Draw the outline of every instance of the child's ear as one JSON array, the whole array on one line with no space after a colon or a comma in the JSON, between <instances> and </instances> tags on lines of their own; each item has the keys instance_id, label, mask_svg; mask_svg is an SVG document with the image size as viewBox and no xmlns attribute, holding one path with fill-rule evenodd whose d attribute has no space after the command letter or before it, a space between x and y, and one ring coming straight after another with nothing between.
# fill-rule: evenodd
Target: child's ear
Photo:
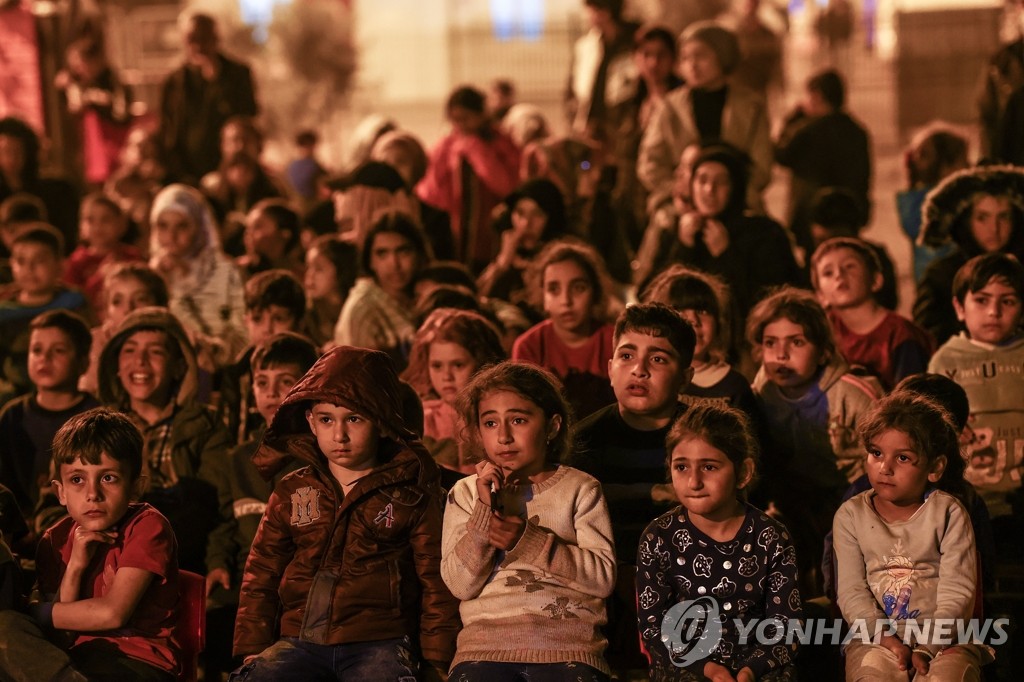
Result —
<instances>
[{"instance_id":1,"label":"child's ear","mask_svg":"<svg viewBox=\"0 0 1024 682\"><path fill-rule=\"evenodd\" d=\"M936 483L941 479L947 464L947 459L945 455L937 457L933 462L932 461L928 477L929 482Z\"/></svg>"},{"instance_id":2,"label":"child's ear","mask_svg":"<svg viewBox=\"0 0 1024 682\"><path fill-rule=\"evenodd\" d=\"M870 289L872 293L878 293L882 288L884 284L884 277L881 272L877 272L873 275Z\"/></svg>"},{"instance_id":3,"label":"child's ear","mask_svg":"<svg viewBox=\"0 0 1024 682\"><path fill-rule=\"evenodd\" d=\"M547 439L549 443L553 441L560 431L562 423L562 416L557 414L551 417L548 424Z\"/></svg>"},{"instance_id":4,"label":"child's ear","mask_svg":"<svg viewBox=\"0 0 1024 682\"><path fill-rule=\"evenodd\" d=\"M965 312L964 307L961 301L960 302L955 295L952 299L953 307L958 321L963 322L965 321Z\"/></svg>"},{"instance_id":5,"label":"child's ear","mask_svg":"<svg viewBox=\"0 0 1024 682\"><path fill-rule=\"evenodd\" d=\"M736 487L740 490L744 489L753 479L755 468L755 464L753 459L748 457L743 460L738 474Z\"/></svg>"},{"instance_id":6,"label":"child's ear","mask_svg":"<svg viewBox=\"0 0 1024 682\"><path fill-rule=\"evenodd\" d=\"M65 491L62 483L59 479L55 479L51 481L51 482L56 493L59 501L61 505L67 506L67 503Z\"/></svg>"},{"instance_id":7,"label":"child's ear","mask_svg":"<svg viewBox=\"0 0 1024 682\"><path fill-rule=\"evenodd\" d=\"M312 433L316 433L315 425L314 424L313 413L311 409L307 409L305 412L305 417L310 428Z\"/></svg>"},{"instance_id":8,"label":"child's ear","mask_svg":"<svg viewBox=\"0 0 1024 682\"><path fill-rule=\"evenodd\" d=\"M149 485L149 477L141 473L132 484L131 497L131 501L137 501L142 498L144 494L148 491Z\"/></svg>"}]
</instances>

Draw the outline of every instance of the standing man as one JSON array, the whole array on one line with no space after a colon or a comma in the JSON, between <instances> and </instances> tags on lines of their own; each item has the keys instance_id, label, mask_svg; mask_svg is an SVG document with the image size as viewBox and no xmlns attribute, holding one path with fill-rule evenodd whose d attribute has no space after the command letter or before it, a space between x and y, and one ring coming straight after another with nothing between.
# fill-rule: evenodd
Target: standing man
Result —
<instances>
[{"instance_id":1,"label":"standing man","mask_svg":"<svg viewBox=\"0 0 1024 682\"><path fill-rule=\"evenodd\" d=\"M865 128L845 111L845 85L839 73L830 69L812 76L806 83L803 100L788 117L775 147L775 161L791 170L789 226L797 241L809 257L814 248L810 235L810 214L813 197L823 187L840 187L851 191L860 202L865 220L870 213L869 195L871 171L870 138Z\"/></svg>"},{"instance_id":2,"label":"standing man","mask_svg":"<svg viewBox=\"0 0 1024 682\"><path fill-rule=\"evenodd\" d=\"M185 42L185 62L167 77L162 90L160 144L171 175L176 180L194 184L205 174L216 169L220 161L220 134L223 124L235 115L255 116L258 112L251 71L248 66L230 59L220 52L216 22L210 15L198 14L183 15L181 26Z\"/></svg>"}]
</instances>

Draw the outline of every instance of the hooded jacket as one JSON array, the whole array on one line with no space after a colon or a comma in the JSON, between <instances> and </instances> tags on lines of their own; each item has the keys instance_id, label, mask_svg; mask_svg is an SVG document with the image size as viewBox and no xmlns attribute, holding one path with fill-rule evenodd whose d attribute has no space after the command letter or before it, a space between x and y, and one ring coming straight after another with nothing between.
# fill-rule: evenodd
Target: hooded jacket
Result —
<instances>
[{"instance_id":1,"label":"hooded jacket","mask_svg":"<svg viewBox=\"0 0 1024 682\"><path fill-rule=\"evenodd\" d=\"M1012 230L1009 242L999 251L1013 255L1024 262L1024 170L1006 166L992 166L963 170L948 177L928 194L922 209L923 226L918 240L920 244L937 247L952 243L958 248L931 263L918 285L917 296L913 308L913 321L931 334L940 346L961 330L952 305L952 285L957 271L971 258L986 253L971 234L970 221L974 198L978 193L1009 198L1012 209Z\"/></svg>"},{"instance_id":2,"label":"hooded jacket","mask_svg":"<svg viewBox=\"0 0 1024 682\"><path fill-rule=\"evenodd\" d=\"M121 348L136 331L157 330L166 332L173 343L177 344L185 365L172 399L175 406L170 417L171 425L167 439L176 487L180 492L180 499L175 503L145 497L167 517L179 538L180 565L189 570L206 570L203 563L207 535L217 522L217 494L215 484L217 469L226 464L230 446L228 435L219 423L213 410L197 402L198 368L194 350L181 324L165 307L147 307L132 311L115 329L100 353L97 391L101 403L132 414L130 400L118 375L118 364ZM135 417L141 430L148 426Z\"/></svg>"},{"instance_id":3,"label":"hooded jacket","mask_svg":"<svg viewBox=\"0 0 1024 682\"><path fill-rule=\"evenodd\" d=\"M769 379L762 365L754 379L752 387L772 437L775 458L785 469L778 473L780 479L790 481L794 489L806 484L815 488L843 488L864 473L863 466L864 455L856 431L858 419L884 392L874 377L855 375L849 372L849 367L841 358L837 357L822 369L818 383L799 399L789 399L783 395L777 385Z\"/></svg>"},{"instance_id":4,"label":"hooded jacket","mask_svg":"<svg viewBox=\"0 0 1024 682\"><path fill-rule=\"evenodd\" d=\"M250 552L243 579L234 638L234 655L257 655L283 635L321 644L368 642L407 636L419 643L423 658L440 668L452 661L459 624L457 604L440 577L440 552L444 497L437 465L403 421L398 380L388 355L378 351L340 345L322 356L283 401L253 459L262 476L269 478L295 458L305 465L284 477L274 489ZM330 403L356 412L374 423L380 434L376 467L344 495L306 422L305 411L317 403Z\"/></svg>"}]
</instances>

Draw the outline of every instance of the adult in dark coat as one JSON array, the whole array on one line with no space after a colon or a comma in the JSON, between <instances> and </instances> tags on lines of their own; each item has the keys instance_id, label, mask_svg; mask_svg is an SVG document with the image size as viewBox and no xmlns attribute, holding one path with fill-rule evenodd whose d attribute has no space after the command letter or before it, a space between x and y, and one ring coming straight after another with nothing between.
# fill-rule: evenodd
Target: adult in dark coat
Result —
<instances>
[{"instance_id":1,"label":"adult in dark coat","mask_svg":"<svg viewBox=\"0 0 1024 682\"><path fill-rule=\"evenodd\" d=\"M775 148L775 161L791 170L789 225L799 245L810 253L813 249L810 233L810 212L814 196L824 187L842 187L854 193L863 204L863 215L870 215L869 193L871 174L870 138L866 130L845 111L845 85L840 75L835 70L826 70L811 77L806 84L803 102L788 116Z\"/></svg>"},{"instance_id":2,"label":"adult in dark coat","mask_svg":"<svg viewBox=\"0 0 1024 682\"><path fill-rule=\"evenodd\" d=\"M236 115L255 116L258 112L251 71L246 65L228 58L218 51L219 43L215 19L205 14L193 14L183 21L186 52L185 63L169 75L163 86L160 111L161 119L159 141L173 178L194 185L204 175L216 169L220 162L220 130L228 119Z\"/></svg>"},{"instance_id":3,"label":"adult in dark coat","mask_svg":"<svg viewBox=\"0 0 1024 682\"><path fill-rule=\"evenodd\" d=\"M952 285L957 270L974 256L996 252L1009 253L1024 261L1024 169L1011 166L983 166L957 172L946 179L928 194L922 211L924 223L920 238L923 244L935 247L954 242L957 249L931 263L918 287L918 294L913 309L913 320L931 334L939 346L961 330L952 305Z\"/></svg>"}]
</instances>

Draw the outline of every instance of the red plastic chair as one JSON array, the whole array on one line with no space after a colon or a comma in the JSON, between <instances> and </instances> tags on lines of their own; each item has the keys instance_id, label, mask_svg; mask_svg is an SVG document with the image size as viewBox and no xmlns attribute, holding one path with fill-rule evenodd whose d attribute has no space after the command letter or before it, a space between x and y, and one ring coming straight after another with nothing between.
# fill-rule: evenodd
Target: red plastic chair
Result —
<instances>
[{"instance_id":1,"label":"red plastic chair","mask_svg":"<svg viewBox=\"0 0 1024 682\"><path fill-rule=\"evenodd\" d=\"M203 576L189 571L179 570L179 586L180 592L178 617L173 636L181 652L181 671L178 679L184 682L196 682L198 675L198 656L205 646L206 626L206 582Z\"/></svg>"}]
</instances>

